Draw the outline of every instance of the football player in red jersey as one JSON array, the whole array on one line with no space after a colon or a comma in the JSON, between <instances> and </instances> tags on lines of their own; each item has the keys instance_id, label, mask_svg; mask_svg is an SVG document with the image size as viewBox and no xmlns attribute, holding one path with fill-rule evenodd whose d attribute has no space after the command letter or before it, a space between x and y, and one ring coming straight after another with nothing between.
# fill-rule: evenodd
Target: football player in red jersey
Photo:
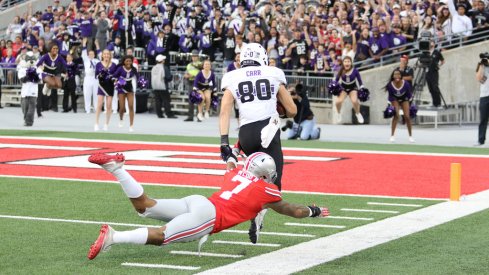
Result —
<instances>
[{"instance_id":1,"label":"football player in red jersey","mask_svg":"<svg viewBox=\"0 0 489 275\"><path fill-rule=\"evenodd\" d=\"M141 228L129 231L116 231L107 224L102 225L98 238L91 246L87 256L92 261L101 251L105 251L114 244L126 243L139 244L164 245L174 242L188 242L200 239L198 250L210 234L216 233L253 218L263 209L270 208L281 214L297 218L314 217L325 217L329 215L329 209L315 206L305 206L289 203L282 200L280 191L274 183L277 174L274 160L267 154L260 152L250 155L247 159L243 168L227 171L224 177L224 183L219 191L207 198L200 195L193 195L178 199L152 199L145 194L143 188L123 167L125 158L122 154L110 155L102 153L94 154L89 157L89 162L97 164L115 176L120 183L123 190L140 216L168 222L163 227Z\"/></svg>"}]
</instances>

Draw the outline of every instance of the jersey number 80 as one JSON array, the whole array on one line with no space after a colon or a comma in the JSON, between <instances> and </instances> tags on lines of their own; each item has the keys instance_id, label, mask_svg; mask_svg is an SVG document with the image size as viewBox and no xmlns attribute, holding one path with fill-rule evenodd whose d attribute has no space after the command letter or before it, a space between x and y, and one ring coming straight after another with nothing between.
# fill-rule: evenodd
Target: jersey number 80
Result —
<instances>
[{"instance_id":1,"label":"jersey number 80","mask_svg":"<svg viewBox=\"0 0 489 275\"><path fill-rule=\"evenodd\" d=\"M239 97L242 103L250 102L255 99L255 95L260 100L267 100L271 99L271 87L270 83L268 79L260 79L255 82L254 86L252 81L248 81L240 82L238 86Z\"/></svg>"}]
</instances>

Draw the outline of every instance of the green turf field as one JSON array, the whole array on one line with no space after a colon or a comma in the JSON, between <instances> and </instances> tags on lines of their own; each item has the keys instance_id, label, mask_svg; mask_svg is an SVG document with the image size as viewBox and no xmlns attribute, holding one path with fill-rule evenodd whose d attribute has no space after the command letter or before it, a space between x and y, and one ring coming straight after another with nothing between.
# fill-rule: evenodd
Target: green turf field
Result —
<instances>
[{"instance_id":1,"label":"green turf field","mask_svg":"<svg viewBox=\"0 0 489 275\"><path fill-rule=\"evenodd\" d=\"M314 203L328 206L332 215L368 218L373 220L311 219L296 220L269 212L266 217L264 232L290 233L298 236L261 235L260 242L281 245L277 247L244 246L212 243L219 240L248 242L247 234L233 232L224 232L211 236L203 248L203 252L227 254L242 258L202 257L172 254L172 251L197 251L197 243L175 244L163 247L127 245L114 246L108 253L101 253L94 261L89 261L86 257L90 244L96 239L100 226L103 222L148 225L160 225L156 221L139 217L134 210L118 184L89 182L0 177L0 231L2 235L0 242L0 274L115 274L142 273L191 274L321 237L330 235L362 225L411 211L419 208L377 206L377 209L395 210L400 213L341 213L341 208L373 208L367 202L377 202L419 204L426 207L441 201L347 196L311 195L285 193L284 198L289 201L304 204ZM489 267L486 257L489 253L487 237L489 231L489 210L479 213L382 245L303 271L304 274L487 274ZM284 141L284 146L290 147L365 150L397 151L462 154L486 154L488 149L403 145L384 145L316 142ZM1 130L0 135L47 137L60 137L84 139L133 140L137 141L216 143L217 139L147 135L134 135L32 131L13 131ZM145 186L146 193L155 198L177 198L193 194L210 195L216 189L158 186ZM120 266L125 262L164 264L201 267L196 271L183 271ZM329 228L286 226L285 222L299 222L324 225L345 226L342 228ZM136 227L114 225L115 230L130 230ZM245 231L249 228L246 223L231 229ZM54 219L59 220L28 220L27 217ZM5 216L18 216L15 220ZM281 274L279 267L276 274Z\"/></svg>"}]
</instances>

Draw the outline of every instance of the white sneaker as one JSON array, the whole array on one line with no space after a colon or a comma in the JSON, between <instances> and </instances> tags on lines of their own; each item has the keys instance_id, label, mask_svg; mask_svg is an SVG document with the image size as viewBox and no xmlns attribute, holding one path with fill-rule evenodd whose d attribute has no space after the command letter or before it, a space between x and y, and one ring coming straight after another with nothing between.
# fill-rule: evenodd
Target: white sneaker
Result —
<instances>
[{"instance_id":1,"label":"white sneaker","mask_svg":"<svg viewBox=\"0 0 489 275\"><path fill-rule=\"evenodd\" d=\"M103 129L104 131L108 131L108 125L106 124L104 124Z\"/></svg>"},{"instance_id":2,"label":"white sneaker","mask_svg":"<svg viewBox=\"0 0 489 275\"><path fill-rule=\"evenodd\" d=\"M364 119L361 113L356 113L355 115L359 124L363 124L364 123Z\"/></svg>"},{"instance_id":3,"label":"white sneaker","mask_svg":"<svg viewBox=\"0 0 489 275\"><path fill-rule=\"evenodd\" d=\"M130 126L129 128L129 132L134 132L134 130L133 126Z\"/></svg>"},{"instance_id":4,"label":"white sneaker","mask_svg":"<svg viewBox=\"0 0 489 275\"><path fill-rule=\"evenodd\" d=\"M120 120L118 126L120 128L122 128L124 124L123 125L123 120Z\"/></svg>"},{"instance_id":5,"label":"white sneaker","mask_svg":"<svg viewBox=\"0 0 489 275\"><path fill-rule=\"evenodd\" d=\"M48 84L44 84L42 92L43 95L45 95L49 96L51 92L50 91L50 90L47 85ZM49 95L48 93L49 91Z\"/></svg>"},{"instance_id":6,"label":"white sneaker","mask_svg":"<svg viewBox=\"0 0 489 275\"><path fill-rule=\"evenodd\" d=\"M94 131L99 131L99 126L100 125L96 124L94 126Z\"/></svg>"},{"instance_id":7,"label":"white sneaker","mask_svg":"<svg viewBox=\"0 0 489 275\"><path fill-rule=\"evenodd\" d=\"M335 116L335 119L337 124L340 124L342 122L342 118L341 113L340 113L336 111L334 112Z\"/></svg>"},{"instance_id":8,"label":"white sneaker","mask_svg":"<svg viewBox=\"0 0 489 275\"><path fill-rule=\"evenodd\" d=\"M409 137L409 142L411 143L415 143L415 139L413 137Z\"/></svg>"},{"instance_id":9,"label":"white sneaker","mask_svg":"<svg viewBox=\"0 0 489 275\"><path fill-rule=\"evenodd\" d=\"M209 113L207 110L204 114L204 118L207 119L209 119Z\"/></svg>"},{"instance_id":10,"label":"white sneaker","mask_svg":"<svg viewBox=\"0 0 489 275\"><path fill-rule=\"evenodd\" d=\"M393 136L391 136L389 140L392 144L393 143L395 142L395 137Z\"/></svg>"},{"instance_id":11,"label":"white sneaker","mask_svg":"<svg viewBox=\"0 0 489 275\"><path fill-rule=\"evenodd\" d=\"M198 113L197 116L197 120L200 122L204 120L204 118L202 114L203 113Z\"/></svg>"}]
</instances>

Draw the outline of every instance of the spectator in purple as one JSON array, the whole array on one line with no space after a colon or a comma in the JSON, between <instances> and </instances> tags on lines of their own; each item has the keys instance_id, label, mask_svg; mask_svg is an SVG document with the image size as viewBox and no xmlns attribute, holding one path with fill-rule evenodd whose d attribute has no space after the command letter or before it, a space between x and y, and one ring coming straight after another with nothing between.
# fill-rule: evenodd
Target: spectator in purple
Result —
<instances>
[{"instance_id":1,"label":"spectator in purple","mask_svg":"<svg viewBox=\"0 0 489 275\"><path fill-rule=\"evenodd\" d=\"M404 51L406 48L406 46L402 46L407 43L407 39L406 38L401 31L401 25L399 24L394 24L392 25L393 31L391 37L390 44L390 48L394 48L392 53L398 53Z\"/></svg>"},{"instance_id":2,"label":"spectator in purple","mask_svg":"<svg viewBox=\"0 0 489 275\"><path fill-rule=\"evenodd\" d=\"M200 50L202 54L204 54L208 55L211 61L214 61L215 55L214 57L214 52L215 48L213 47L215 36L215 35L211 30L210 24L206 24L204 28L204 33L198 36L199 46L199 50Z\"/></svg>"},{"instance_id":3,"label":"spectator in purple","mask_svg":"<svg viewBox=\"0 0 489 275\"><path fill-rule=\"evenodd\" d=\"M13 55L13 52L11 48L8 48L6 51L7 54L5 58L4 56L1 61L2 65L1 67L5 69L9 69L7 71L7 80L6 84L8 85L12 85L13 83L13 79L15 70L12 70L16 68L16 59Z\"/></svg>"},{"instance_id":4,"label":"spectator in purple","mask_svg":"<svg viewBox=\"0 0 489 275\"><path fill-rule=\"evenodd\" d=\"M118 59L122 57L123 49L121 38L119 35L117 35L112 43L110 41L107 47L108 50L111 51L112 55L114 59Z\"/></svg>"},{"instance_id":5,"label":"spectator in purple","mask_svg":"<svg viewBox=\"0 0 489 275\"><path fill-rule=\"evenodd\" d=\"M53 22L54 15L53 12L52 7L53 6L49 5L46 10L46 11L41 17L41 22L44 24L49 24Z\"/></svg>"},{"instance_id":6,"label":"spectator in purple","mask_svg":"<svg viewBox=\"0 0 489 275\"><path fill-rule=\"evenodd\" d=\"M185 35L183 35L179 38L179 42L178 43L181 51L185 53L189 53L194 49L196 48L197 44L196 39L195 41L195 36L193 28L190 26L188 26Z\"/></svg>"},{"instance_id":7,"label":"spectator in purple","mask_svg":"<svg viewBox=\"0 0 489 275\"><path fill-rule=\"evenodd\" d=\"M372 37L370 37L369 42L370 45L369 52L370 57L373 59L373 62L379 62L382 57L383 56L387 53L389 49L389 45L388 40L385 39L380 36L379 28L378 27L374 27L373 29L372 27Z\"/></svg>"},{"instance_id":8,"label":"spectator in purple","mask_svg":"<svg viewBox=\"0 0 489 275\"><path fill-rule=\"evenodd\" d=\"M222 40L223 57L224 61L224 68L229 68L229 67L235 60L236 55L237 55L235 50L236 46L235 36L234 31L234 29L230 28L226 31L226 35Z\"/></svg>"},{"instance_id":9,"label":"spectator in purple","mask_svg":"<svg viewBox=\"0 0 489 275\"><path fill-rule=\"evenodd\" d=\"M65 32L61 41L57 41L58 43L59 49L60 47L59 54L65 58L69 53L71 48L71 44L70 37L69 33Z\"/></svg>"},{"instance_id":10,"label":"spectator in purple","mask_svg":"<svg viewBox=\"0 0 489 275\"><path fill-rule=\"evenodd\" d=\"M149 65L154 65L156 64L155 57L158 55L164 55L166 43L165 45L165 34L163 31L159 31L157 37L149 42L147 50L147 54L148 60Z\"/></svg>"}]
</instances>

